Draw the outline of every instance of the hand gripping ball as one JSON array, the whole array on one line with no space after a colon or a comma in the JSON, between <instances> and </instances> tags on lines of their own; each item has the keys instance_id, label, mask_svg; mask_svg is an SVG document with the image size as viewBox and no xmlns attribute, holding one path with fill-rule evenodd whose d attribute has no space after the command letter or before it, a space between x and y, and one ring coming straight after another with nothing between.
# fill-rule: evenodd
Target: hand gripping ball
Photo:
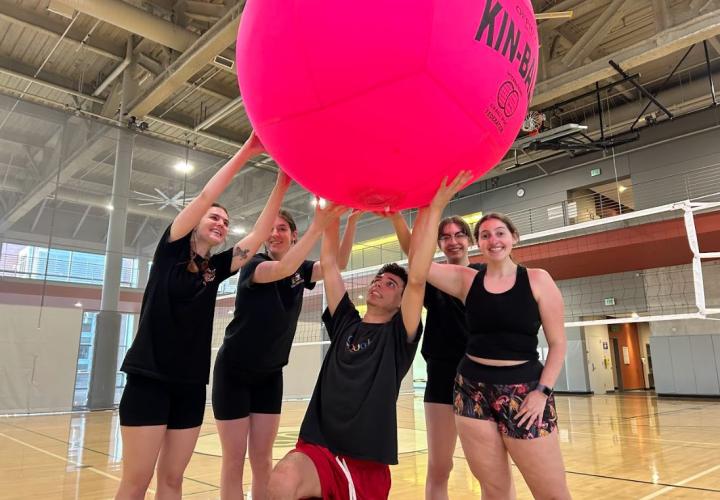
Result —
<instances>
[{"instance_id":1,"label":"hand gripping ball","mask_svg":"<svg viewBox=\"0 0 720 500\"><path fill-rule=\"evenodd\" d=\"M445 175L451 178L461 169L471 169L477 177L496 165L514 141L524 118L535 83L538 57L537 26L529 0L247 0L238 33L236 54L239 85L250 121L267 149L288 174L308 190L331 201L362 209L399 209L427 205Z\"/></svg>"}]
</instances>

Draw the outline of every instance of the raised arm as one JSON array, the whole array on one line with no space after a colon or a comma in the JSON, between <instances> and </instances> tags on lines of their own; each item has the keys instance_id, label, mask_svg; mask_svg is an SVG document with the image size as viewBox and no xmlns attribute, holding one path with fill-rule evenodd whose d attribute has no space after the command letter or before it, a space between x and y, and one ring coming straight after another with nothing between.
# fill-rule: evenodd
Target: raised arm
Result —
<instances>
[{"instance_id":1,"label":"raised arm","mask_svg":"<svg viewBox=\"0 0 720 500\"><path fill-rule=\"evenodd\" d=\"M277 281L293 274L302 263L310 252L328 224L341 213L348 210L344 207L331 204L325 208L321 208L319 203L315 211L315 215L311 224L299 241L289 250L281 260L277 261L266 261L259 264L256 268L253 275L253 282L258 283L267 283Z\"/></svg>"},{"instance_id":2,"label":"raised arm","mask_svg":"<svg viewBox=\"0 0 720 500\"><path fill-rule=\"evenodd\" d=\"M443 210L455 194L470 181L472 174L468 171L461 171L449 185L445 178L430 205L421 209L411 237L409 258L408 281L404 291L401 306L401 311L409 342L413 341L416 335L420 321L426 281L435 251L436 239L436 229L439 223Z\"/></svg>"},{"instance_id":3,"label":"raised arm","mask_svg":"<svg viewBox=\"0 0 720 500\"><path fill-rule=\"evenodd\" d=\"M540 269L528 269L528 273L531 287L539 308L543 330L548 344L548 355L540 379L538 383L550 388L554 387L563 365L567 347L567 343L564 325L564 305L561 293L554 281L547 271ZM532 390L523 402L517 415L518 426L524 425L529 428L536 423L540 425L548 396L537 390Z\"/></svg>"},{"instance_id":4,"label":"raised arm","mask_svg":"<svg viewBox=\"0 0 720 500\"><path fill-rule=\"evenodd\" d=\"M392 223L396 233L401 250L407 255L409 255L410 249L411 232L404 218L400 212L394 212L389 217Z\"/></svg>"},{"instance_id":5,"label":"raised arm","mask_svg":"<svg viewBox=\"0 0 720 500\"><path fill-rule=\"evenodd\" d=\"M344 233L344 235L337 254L337 260L338 268L342 271L346 269L350 259L356 230L357 222L362 212L355 209L348 217ZM323 279L323 269L319 261L314 264L312 272L312 277L311 279L314 283Z\"/></svg>"},{"instance_id":6,"label":"raised arm","mask_svg":"<svg viewBox=\"0 0 720 500\"><path fill-rule=\"evenodd\" d=\"M341 276L337 260L338 254L339 226L339 219L337 218L328 224L323 234L321 250L320 263L324 276L323 280L328 310L332 316L346 291L345 286Z\"/></svg>"},{"instance_id":7,"label":"raised arm","mask_svg":"<svg viewBox=\"0 0 720 500\"><path fill-rule=\"evenodd\" d=\"M468 267L451 264L440 264L432 261L427 280L430 284L442 291L461 300L464 304L468 292L478 271Z\"/></svg>"},{"instance_id":8,"label":"raised arm","mask_svg":"<svg viewBox=\"0 0 720 500\"><path fill-rule=\"evenodd\" d=\"M263 210L257 220L251 232L234 245L231 269L234 272L244 265L257 251L262 244L269 236L271 232L273 223L280 209L284 196L290 185L291 181L290 177L279 169L276 183L269 197Z\"/></svg>"},{"instance_id":9,"label":"raised arm","mask_svg":"<svg viewBox=\"0 0 720 500\"><path fill-rule=\"evenodd\" d=\"M348 217L343 237L339 248L337 260L338 260L338 267L341 271L347 268L350 258L358 221L362 213L360 210L353 210Z\"/></svg>"},{"instance_id":10,"label":"raised arm","mask_svg":"<svg viewBox=\"0 0 720 500\"><path fill-rule=\"evenodd\" d=\"M199 223L203 216L231 182L233 178L249 159L260 154L265 151L264 147L254 131L238 152L224 165L213 176L204 187L199 195L192 201L175 217L170 230L170 241L175 241L187 235Z\"/></svg>"}]
</instances>

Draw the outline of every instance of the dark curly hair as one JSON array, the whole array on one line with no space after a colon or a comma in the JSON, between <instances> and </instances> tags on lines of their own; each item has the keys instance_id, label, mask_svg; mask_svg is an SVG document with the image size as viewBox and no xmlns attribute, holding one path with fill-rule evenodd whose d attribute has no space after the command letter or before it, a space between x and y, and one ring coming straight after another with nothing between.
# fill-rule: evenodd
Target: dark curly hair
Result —
<instances>
[{"instance_id":1,"label":"dark curly hair","mask_svg":"<svg viewBox=\"0 0 720 500\"><path fill-rule=\"evenodd\" d=\"M382 266L375 276L376 278L386 273L390 273L394 275L399 277L403 282L404 288L407 284L408 278L408 274L406 270L401 266L395 263L389 263Z\"/></svg>"}]
</instances>

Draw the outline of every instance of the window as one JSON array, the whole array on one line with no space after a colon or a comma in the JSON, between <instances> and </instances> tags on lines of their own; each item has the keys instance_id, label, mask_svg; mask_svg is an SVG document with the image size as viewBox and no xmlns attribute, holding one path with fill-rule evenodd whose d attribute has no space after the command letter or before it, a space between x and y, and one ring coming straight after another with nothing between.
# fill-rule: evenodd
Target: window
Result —
<instances>
[{"instance_id":1,"label":"window","mask_svg":"<svg viewBox=\"0 0 720 500\"><path fill-rule=\"evenodd\" d=\"M35 279L43 279L83 284L102 284L105 270L105 256L101 254L86 252L57 249L51 249L48 256L48 250L44 247L7 243L3 243L1 248L0 269L0 275L20 278ZM121 267L121 287L138 287L138 259L123 257Z\"/></svg>"}]
</instances>

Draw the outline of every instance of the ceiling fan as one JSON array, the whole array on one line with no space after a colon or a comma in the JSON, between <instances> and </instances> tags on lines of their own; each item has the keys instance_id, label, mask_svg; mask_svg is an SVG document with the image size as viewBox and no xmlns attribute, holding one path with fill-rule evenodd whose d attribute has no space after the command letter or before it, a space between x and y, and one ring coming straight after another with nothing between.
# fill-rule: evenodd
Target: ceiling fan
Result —
<instances>
[{"instance_id":1,"label":"ceiling fan","mask_svg":"<svg viewBox=\"0 0 720 500\"><path fill-rule=\"evenodd\" d=\"M132 191L139 196L138 199L142 202L137 204L141 206L157 205L157 210L163 210L167 207L170 206L174 208L179 212L181 211L185 204L193 200L197 196L184 196L185 192L182 190L170 197L156 187L154 190L157 194L150 194L137 191Z\"/></svg>"}]
</instances>

